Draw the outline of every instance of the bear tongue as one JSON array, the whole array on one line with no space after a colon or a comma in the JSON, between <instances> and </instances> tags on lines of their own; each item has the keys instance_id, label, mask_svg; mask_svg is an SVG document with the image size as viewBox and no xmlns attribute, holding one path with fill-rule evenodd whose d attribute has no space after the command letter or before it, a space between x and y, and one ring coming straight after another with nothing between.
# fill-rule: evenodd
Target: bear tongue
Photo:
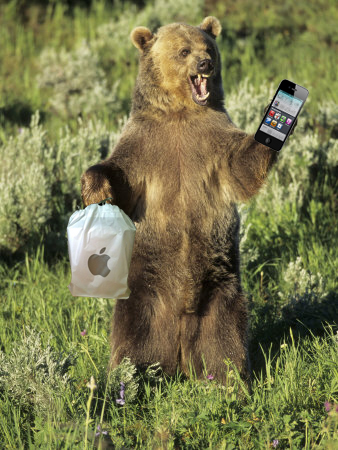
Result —
<instances>
[{"instance_id":1,"label":"bear tongue","mask_svg":"<svg viewBox=\"0 0 338 450\"><path fill-rule=\"evenodd\" d=\"M196 89L196 93L200 96L205 96L207 93L207 78L200 77L196 77L194 81L194 84Z\"/></svg>"}]
</instances>

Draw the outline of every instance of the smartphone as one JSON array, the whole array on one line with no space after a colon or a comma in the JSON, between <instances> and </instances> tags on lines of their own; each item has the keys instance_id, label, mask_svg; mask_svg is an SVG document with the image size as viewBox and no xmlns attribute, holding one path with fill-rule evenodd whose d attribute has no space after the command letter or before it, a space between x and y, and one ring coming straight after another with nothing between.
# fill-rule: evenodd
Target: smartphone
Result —
<instances>
[{"instance_id":1,"label":"smartphone","mask_svg":"<svg viewBox=\"0 0 338 450\"><path fill-rule=\"evenodd\" d=\"M307 89L288 80L284 79L280 84L268 109L255 135L255 140L279 152L290 133L295 122L308 96L308 91Z\"/></svg>"}]
</instances>

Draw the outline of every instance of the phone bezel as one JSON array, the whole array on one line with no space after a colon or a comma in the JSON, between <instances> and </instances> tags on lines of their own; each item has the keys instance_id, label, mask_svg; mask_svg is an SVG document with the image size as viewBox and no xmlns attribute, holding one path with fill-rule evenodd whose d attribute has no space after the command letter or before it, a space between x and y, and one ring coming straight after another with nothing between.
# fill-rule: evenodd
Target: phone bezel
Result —
<instances>
[{"instance_id":1,"label":"phone bezel","mask_svg":"<svg viewBox=\"0 0 338 450\"><path fill-rule=\"evenodd\" d=\"M279 91L282 90L287 93L302 100L303 102L294 120L295 121L299 115L300 111L301 111L308 96L308 90L305 88L297 84L286 79L283 79L279 85L269 106L268 111L272 106L274 101ZM292 129L293 125L289 129L284 141L282 141L260 130L261 127L264 122L267 113L265 113L261 122L254 137L257 141L277 151L281 149L289 136ZM269 138L271 142L265 142Z\"/></svg>"}]
</instances>

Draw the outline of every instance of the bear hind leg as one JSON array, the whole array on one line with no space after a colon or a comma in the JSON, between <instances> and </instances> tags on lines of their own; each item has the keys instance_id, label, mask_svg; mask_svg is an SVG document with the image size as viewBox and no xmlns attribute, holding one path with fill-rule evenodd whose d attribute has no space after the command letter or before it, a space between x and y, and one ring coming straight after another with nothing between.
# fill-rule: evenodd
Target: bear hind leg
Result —
<instances>
[{"instance_id":1,"label":"bear hind leg","mask_svg":"<svg viewBox=\"0 0 338 450\"><path fill-rule=\"evenodd\" d=\"M211 298L203 312L192 314L185 314L181 320L181 370L188 375L191 365L198 378L204 378L206 372L225 384L227 377L227 369L226 360L230 360L234 364L245 381L249 381L250 372L247 345L247 320L246 299L239 292L236 297L230 301L220 291Z\"/></svg>"},{"instance_id":2,"label":"bear hind leg","mask_svg":"<svg viewBox=\"0 0 338 450\"><path fill-rule=\"evenodd\" d=\"M111 338L111 358L110 365L112 369L121 362L124 357L129 357L136 366L142 368L154 363L160 363L161 367L166 374L175 375L178 366L179 352L179 319L170 308L170 302L165 302L163 299L155 297L148 293L140 294L133 294L126 300L118 300L115 309L113 317L113 324Z\"/></svg>"}]
</instances>

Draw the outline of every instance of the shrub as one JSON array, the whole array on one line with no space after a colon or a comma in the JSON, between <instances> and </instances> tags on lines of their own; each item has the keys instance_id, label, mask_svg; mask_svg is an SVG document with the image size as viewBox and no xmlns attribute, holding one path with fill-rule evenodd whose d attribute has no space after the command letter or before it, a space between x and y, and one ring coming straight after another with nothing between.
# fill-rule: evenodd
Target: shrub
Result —
<instances>
[{"instance_id":1,"label":"shrub","mask_svg":"<svg viewBox=\"0 0 338 450\"><path fill-rule=\"evenodd\" d=\"M68 52L64 49L57 51L53 48L47 48L41 53L40 60L41 72L38 77L39 86L43 88L51 88L51 94L49 102L50 109L65 118L71 118L100 112L105 110L108 106L110 111L116 111L120 108L116 100L116 95L117 83L110 89L107 85L104 71L100 66L98 56L86 42L82 42L80 46L72 51Z\"/></svg>"},{"instance_id":2,"label":"shrub","mask_svg":"<svg viewBox=\"0 0 338 450\"><path fill-rule=\"evenodd\" d=\"M59 138L56 148L55 162L57 170L59 187L62 195L75 201L79 201L80 195L80 179L82 174L89 166L94 164L105 158L112 150L119 136L119 131L115 132L109 131L105 125L99 121L90 120L85 123L79 118L78 125L78 132L74 135L68 127L61 128ZM120 120L120 129L124 122Z\"/></svg>"},{"instance_id":3,"label":"shrub","mask_svg":"<svg viewBox=\"0 0 338 450\"><path fill-rule=\"evenodd\" d=\"M33 115L30 128L20 129L18 135L9 138L8 142L0 147L0 157L2 163L0 169L0 190L1 194L0 207L0 251L14 252L33 234L40 233L44 225L50 218L52 214L52 186L54 178L53 167L54 169L53 150L49 145L46 138L46 133L39 124L39 113Z\"/></svg>"},{"instance_id":4,"label":"shrub","mask_svg":"<svg viewBox=\"0 0 338 450\"><path fill-rule=\"evenodd\" d=\"M156 0L153 4L150 2L139 15L139 25L144 25L149 26L152 30L172 22L186 22L190 24L197 25L203 16L203 12L204 4L203 0L160 0Z\"/></svg>"},{"instance_id":5,"label":"shrub","mask_svg":"<svg viewBox=\"0 0 338 450\"><path fill-rule=\"evenodd\" d=\"M118 137L118 133L108 131L105 125L99 121L78 122L78 133L73 135L68 127L60 129L59 141L53 145L49 143L47 133L39 123L39 112L32 117L30 128L21 128L17 136L10 138L4 145L0 146L0 155L2 162L0 170L0 253L12 253L24 248L26 244L35 242L35 237L40 240L48 226L55 231L60 231L60 227L65 227L65 221L80 200L80 176L88 167L104 158L111 150Z\"/></svg>"},{"instance_id":6,"label":"shrub","mask_svg":"<svg viewBox=\"0 0 338 450\"><path fill-rule=\"evenodd\" d=\"M60 397L65 395L65 390L69 389L71 380L68 373L69 369L75 363L75 354L65 355L55 351L51 345L49 340L46 346L42 345L40 333L27 327L23 332L21 339L14 343L11 353L7 355L0 350L0 389L6 392L9 398L14 405L18 405L27 412L32 408L35 412L45 414L52 412L55 407L55 401L58 396Z\"/></svg>"},{"instance_id":7,"label":"shrub","mask_svg":"<svg viewBox=\"0 0 338 450\"><path fill-rule=\"evenodd\" d=\"M264 108L268 106L272 99L274 91L272 86L265 83L261 85L260 89L258 91L250 84L248 79L245 79L227 97L226 95L225 104L226 108L229 113L231 119L237 127L242 129L249 133L254 133L263 117Z\"/></svg>"},{"instance_id":8,"label":"shrub","mask_svg":"<svg viewBox=\"0 0 338 450\"><path fill-rule=\"evenodd\" d=\"M113 398L113 403L117 403L121 405L133 402L136 398L144 389L145 385L152 386L151 390L154 391L154 386L162 381L161 369L158 363L152 364L145 368L142 374L137 369L130 359L125 357L117 367L110 372L108 376L107 385L109 396Z\"/></svg>"},{"instance_id":9,"label":"shrub","mask_svg":"<svg viewBox=\"0 0 338 450\"><path fill-rule=\"evenodd\" d=\"M319 273L314 274L304 268L304 264L301 257L297 257L295 261L290 261L284 272L283 277L285 286L284 287L284 292L287 292L289 296L293 298L297 295L299 296L310 292L322 296L326 294L324 290L325 288L325 284L322 275Z\"/></svg>"},{"instance_id":10,"label":"shrub","mask_svg":"<svg viewBox=\"0 0 338 450\"><path fill-rule=\"evenodd\" d=\"M327 146L327 150L326 154L327 160L327 164L332 167L337 167L338 165L338 140L336 139L330 139Z\"/></svg>"},{"instance_id":11,"label":"shrub","mask_svg":"<svg viewBox=\"0 0 338 450\"><path fill-rule=\"evenodd\" d=\"M325 129L330 130L328 131L333 131L337 134L338 128L337 130L338 118L338 104L334 103L333 101L329 101L319 107L319 113L317 119L320 125Z\"/></svg>"}]
</instances>

